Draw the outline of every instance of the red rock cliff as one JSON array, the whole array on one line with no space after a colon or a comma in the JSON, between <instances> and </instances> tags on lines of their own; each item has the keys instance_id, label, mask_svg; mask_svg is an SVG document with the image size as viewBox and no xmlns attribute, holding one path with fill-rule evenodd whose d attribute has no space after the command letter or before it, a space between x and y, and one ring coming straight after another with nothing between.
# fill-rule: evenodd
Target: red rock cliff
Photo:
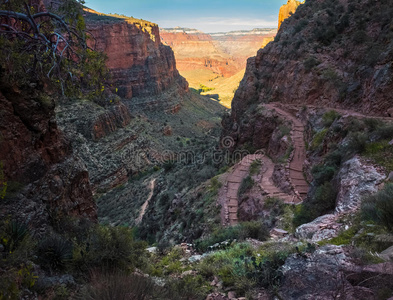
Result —
<instances>
[{"instance_id":1,"label":"red rock cliff","mask_svg":"<svg viewBox=\"0 0 393 300\"><path fill-rule=\"evenodd\" d=\"M86 22L88 30L95 36L96 42L90 41L96 44L96 49L105 52L108 57L107 65L111 72L115 87L118 89L118 93L121 97L128 98L153 95L157 95L176 85L180 94L188 90L188 85L184 78L180 76L176 68L176 64L174 55L170 47L161 44L159 31L159 27L155 24L146 21L116 16L110 16L97 13L89 10L86 14Z\"/></svg>"}]
</instances>

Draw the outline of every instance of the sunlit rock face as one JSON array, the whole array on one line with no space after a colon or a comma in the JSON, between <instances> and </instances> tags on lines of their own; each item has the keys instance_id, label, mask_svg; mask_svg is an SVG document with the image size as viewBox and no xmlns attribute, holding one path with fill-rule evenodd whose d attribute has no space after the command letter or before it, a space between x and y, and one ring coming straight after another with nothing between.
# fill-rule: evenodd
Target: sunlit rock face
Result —
<instances>
[{"instance_id":1,"label":"sunlit rock face","mask_svg":"<svg viewBox=\"0 0 393 300\"><path fill-rule=\"evenodd\" d=\"M279 14L278 29L280 29L282 22L289 17L295 12L297 8L301 3L300 1L292 0L288 0L287 4L283 5L280 9Z\"/></svg>"}]
</instances>

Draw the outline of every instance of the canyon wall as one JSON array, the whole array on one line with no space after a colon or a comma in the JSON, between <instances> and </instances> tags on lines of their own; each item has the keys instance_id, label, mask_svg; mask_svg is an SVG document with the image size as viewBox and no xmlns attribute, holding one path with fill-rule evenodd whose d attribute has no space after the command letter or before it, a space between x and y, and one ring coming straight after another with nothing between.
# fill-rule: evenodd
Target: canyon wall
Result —
<instances>
[{"instance_id":1,"label":"canyon wall","mask_svg":"<svg viewBox=\"0 0 393 300\"><path fill-rule=\"evenodd\" d=\"M147 21L124 17L117 15L106 15L95 12L91 10L86 10L86 16L85 16L87 28L96 38L89 42L97 50L102 51L108 56L107 65L111 74L114 87L117 87L117 93L120 97L130 99L134 97L141 97L158 95L168 90L173 88L177 90L178 94L184 94L188 89L188 85L185 79L179 75L176 65L175 57L170 47L166 46L161 43L159 29L157 25Z\"/></svg>"},{"instance_id":2,"label":"canyon wall","mask_svg":"<svg viewBox=\"0 0 393 300\"><path fill-rule=\"evenodd\" d=\"M16 218L43 233L49 223L61 216L87 217L92 220L96 219L96 206L93 199L87 169L79 158L74 155L72 148L59 129L55 120L54 101L45 94L33 88L20 91L14 88L0 86L0 109L1 113L0 124L0 156L2 180L8 184L0 212L0 218L7 218L11 215Z\"/></svg>"},{"instance_id":3,"label":"canyon wall","mask_svg":"<svg viewBox=\"0 0 393 300\"><path fill-rule=\"evenodd\" d=\"M232 134L236 139L241 137L245 123L258 122L258 117L252 118L258 111L258 104L270 102L290 103L301 106L309 104L328 107L333 107L352 110L371 115L384 115L392 105L393 82L392 78L393 38L392 8L385 2L378 3L367 1L360 2L348 0L346 1L309 1L298 7L296 13L282 24L275 41L258 51L257 56L249 59L245 75L233 99L231 116L224 120L226 134ZM251 144L255 141L249 140Z\"/></svg>"}]
</instances>

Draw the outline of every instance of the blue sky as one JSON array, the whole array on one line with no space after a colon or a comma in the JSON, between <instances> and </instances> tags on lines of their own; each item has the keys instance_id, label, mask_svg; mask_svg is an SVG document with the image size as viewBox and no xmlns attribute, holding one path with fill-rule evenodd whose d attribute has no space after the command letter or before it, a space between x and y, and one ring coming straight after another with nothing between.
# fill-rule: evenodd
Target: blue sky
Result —
<instances>
[{"instance_id":1,"label":"blue sky","mask_svg":"<svg viewBox=\"0 0 393 300\"><path fill-rule=\"evenodd\" d=\"M205 32L215 32L237 30L247 30L255 28L273 28L277 27L279 7L287 2L287 0L184 0L86 0L86 5L91 8L100 12L107 13L116 13L123 14L137 18L144 19L156 23L163 28L174 27L179 26L183 27L196 28Z\"/></svg>"}]
</instances>

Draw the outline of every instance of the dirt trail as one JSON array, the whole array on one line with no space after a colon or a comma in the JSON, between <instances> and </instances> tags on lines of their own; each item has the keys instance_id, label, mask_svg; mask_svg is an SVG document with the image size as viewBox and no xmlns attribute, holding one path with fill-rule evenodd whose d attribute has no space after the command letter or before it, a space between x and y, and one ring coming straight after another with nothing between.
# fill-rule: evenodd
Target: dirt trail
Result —
<instances>
[{"instance_id":1,"label":"dirt trail","mask_svg":"<svg viewBox=\"0 0 393 300\"><path fill-rule=\"evenodd\" d=\"M278 104L271 103L273 104L266 104L265 106L270 109L274 109L277 113L287 120L292 121L292 134L291 132L293 146L294 148L293 157L289 165L289 173L291 182L295 190L295 192L299 194L301 199L304 199L308 193L309 185L305 179L303 173L303 164L306 159L306 152L304 138L304 132L305 130L302 122L290 113L278 107L277 108Z\"/></svg>"},{"instance_id":2,"label":"dirt trail","mask_svg":"<svg viewBox=\"0 0 393 300\"><path fill-rule=\"evenodd\" d=\"M271 159L265 156L264 156L262 160L262 171L263 173L261 181L259 183L259 187L267 193L267 197L275 198L279 198L283 200L285 202L283 203L294 204L298 202L299 202L298 197L294 195L290 195L281 191L273 182L272 176L273 174L275 165Z\"/></svg>"},{"instance_id":3,"label":"dirt trail","mask_svg":"<svg viewBox=\"0 0 393 300\"><path fill-rule=\"evenodd\" d=\"M256 154L252 155L249 155L243 158L242 161L235 165L232 172L224 179L225 182L219 193L219 202L221 205L221 219L223 225L234 225L238 223L238 191L243 180L245 178L249 175L249 169L253 161L257 160L262 158L262 155Z\"/></svg>"},{"instance_id":4,"label":"dirt trail","mask_svg":"<svg viewBox=\"0 0 393 300\"><path fill-rule=\"evenodd\" d=\"M155 184L156 179L155 178L151 180L149 185L150 191L150 192L147 199L142 206L141 209L139 216L135 221L135 224L140 224L142 220L148 206L148 204L152 197L154 192Z\"/></svg>"}]
</instances>

